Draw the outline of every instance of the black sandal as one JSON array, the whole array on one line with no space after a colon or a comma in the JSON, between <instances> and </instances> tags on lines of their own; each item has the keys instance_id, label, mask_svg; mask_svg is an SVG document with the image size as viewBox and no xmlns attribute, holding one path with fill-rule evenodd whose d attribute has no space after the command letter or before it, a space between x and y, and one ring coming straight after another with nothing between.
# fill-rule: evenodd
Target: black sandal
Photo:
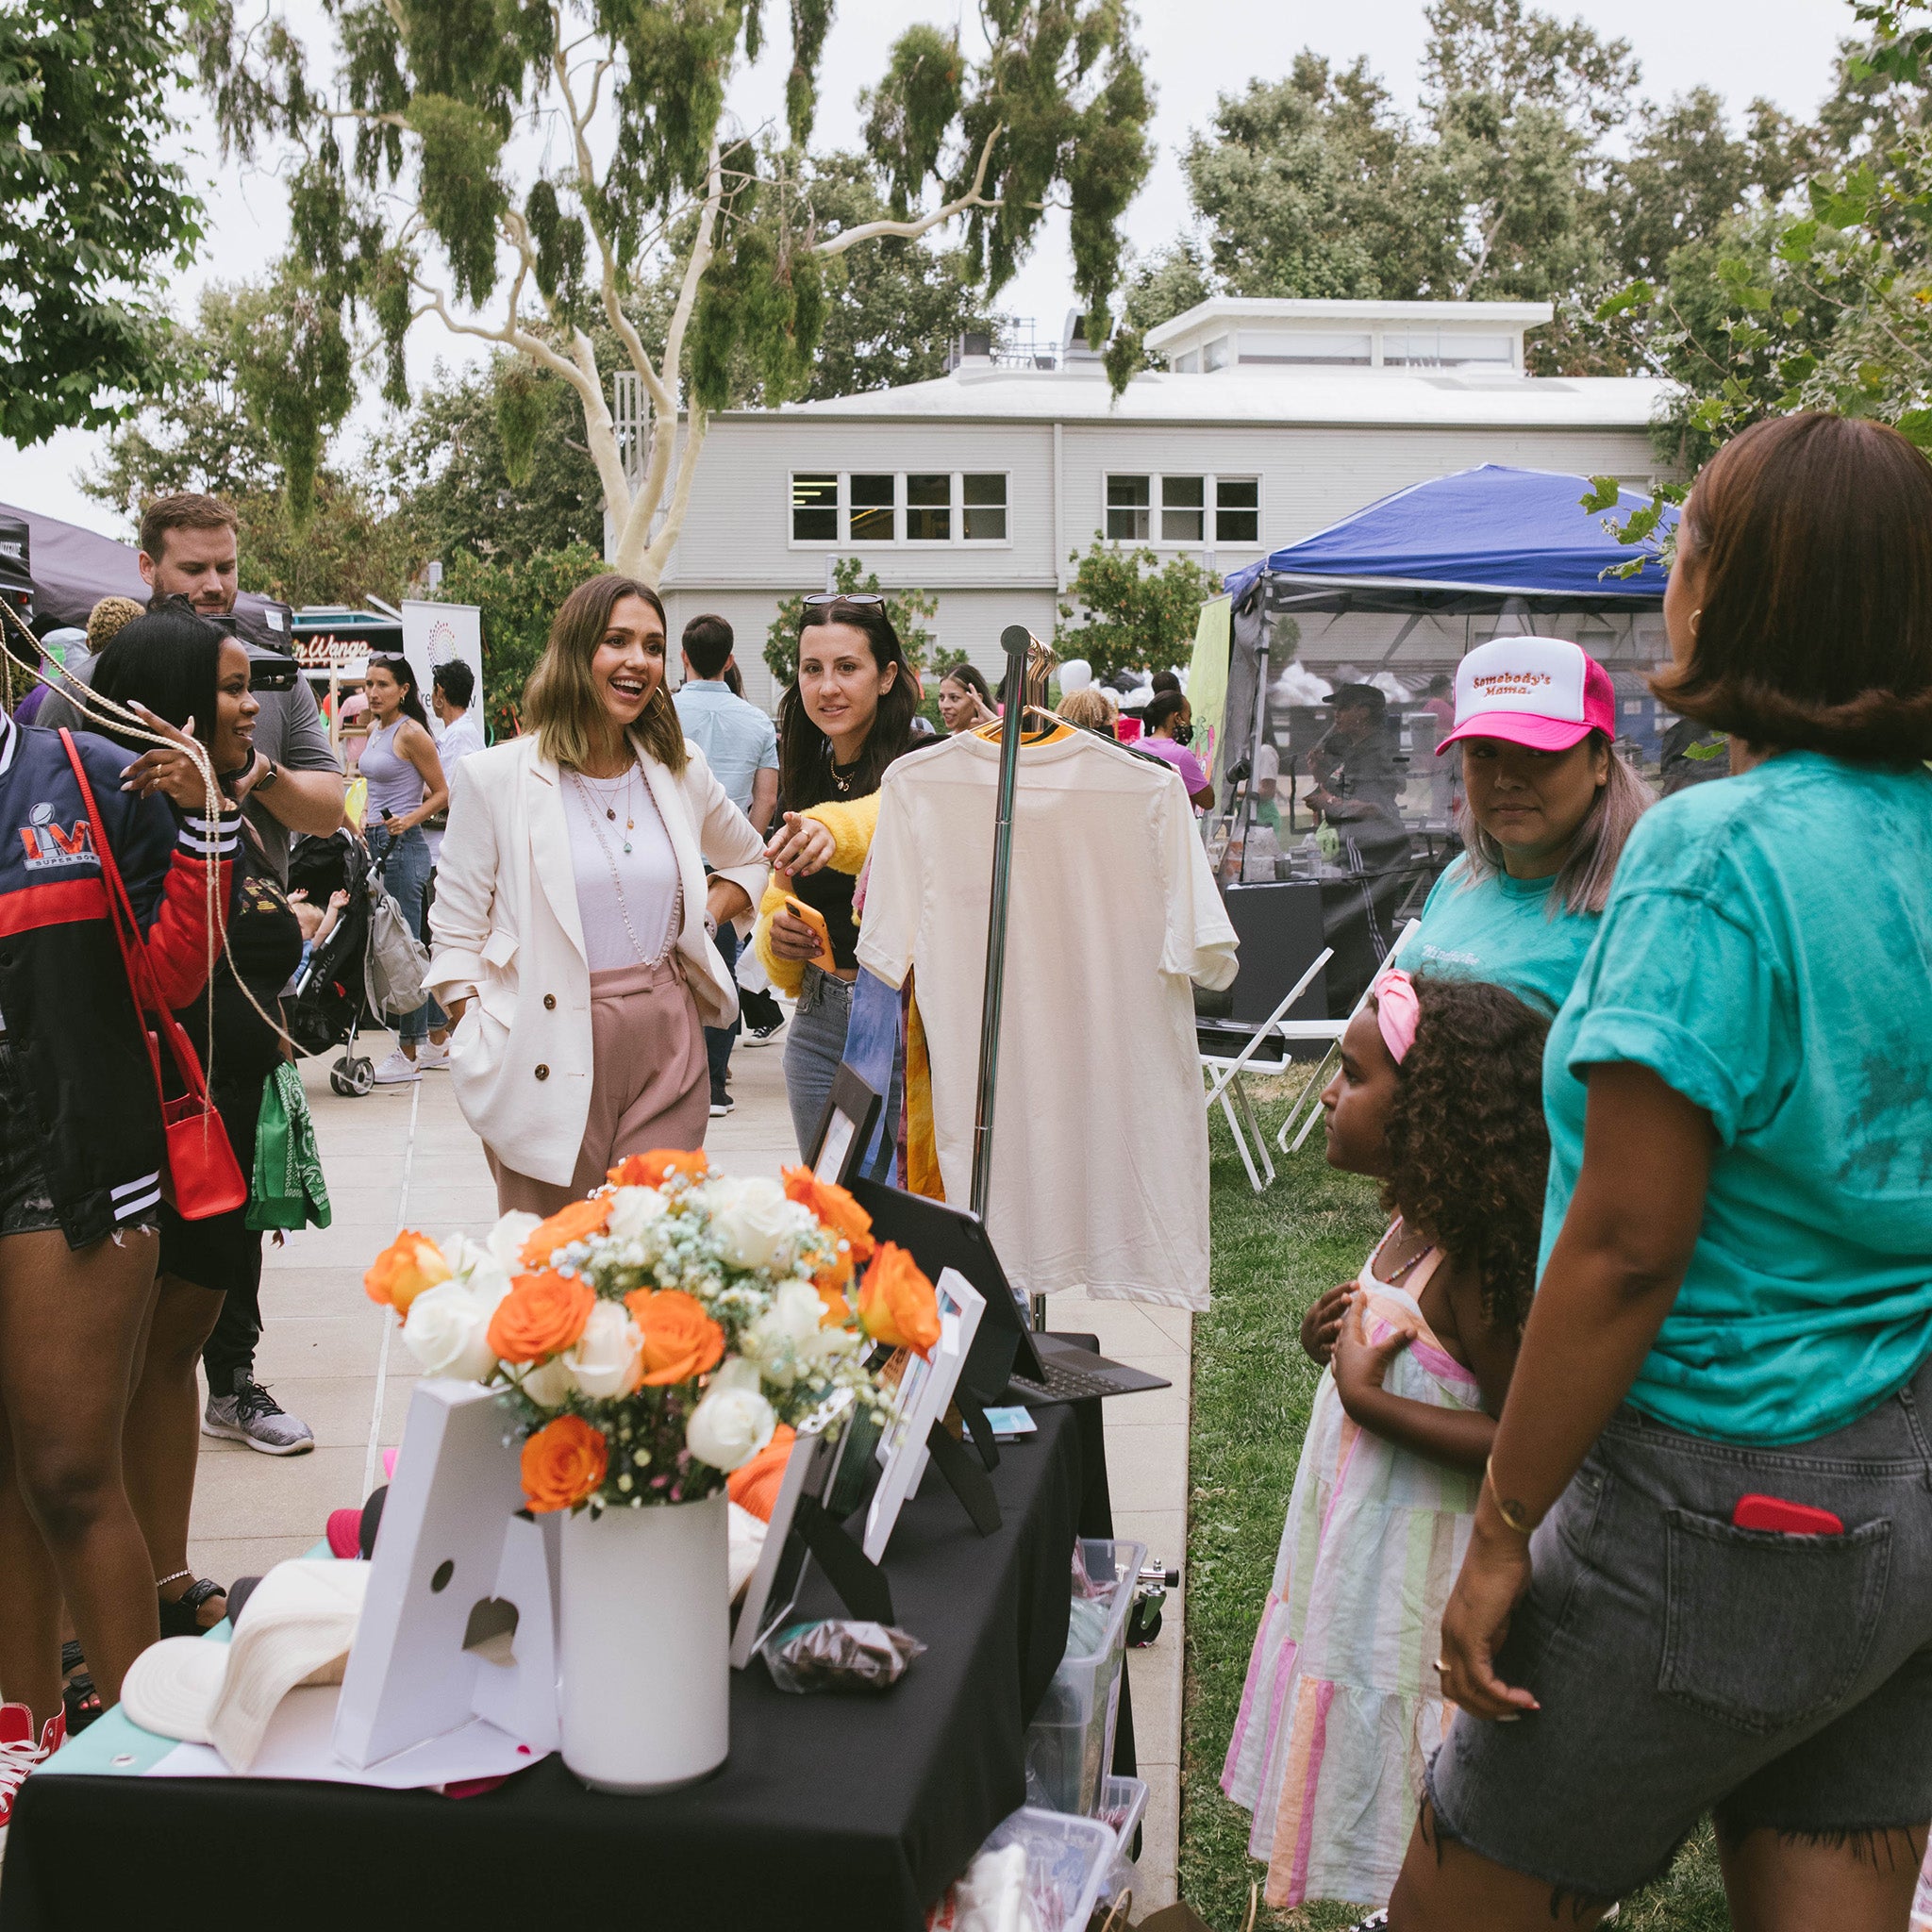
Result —
<instances>
[{"instance_id":1,"label":"black sandal","mask_svg":"<svg viewBox=\"0 0 1932 1932\"><path fill-rule=\"evenodd\" d=\"M61 1668L63 1676L62 1696L68 1736L72 1737L83 1730L103 1713L102 1701L92 1678L85 1671L82 1648L78 1641L70 1641L62 1644Z\"/></svg>"},{"instance_id":2,"label":"black sandal","mask_svg":"<svg viewBox=\"0 0 1932 1932\"><path fill-rule=\"evenodd\" d=\"M158 1600L160 1633L162 1637L200 1637L206 1633L198 1616L199 1607L213 1597L226 1597L224 1588L210 1579L204 1578L192 1582L177 1600Z\"/></svg>"}]
</instances>

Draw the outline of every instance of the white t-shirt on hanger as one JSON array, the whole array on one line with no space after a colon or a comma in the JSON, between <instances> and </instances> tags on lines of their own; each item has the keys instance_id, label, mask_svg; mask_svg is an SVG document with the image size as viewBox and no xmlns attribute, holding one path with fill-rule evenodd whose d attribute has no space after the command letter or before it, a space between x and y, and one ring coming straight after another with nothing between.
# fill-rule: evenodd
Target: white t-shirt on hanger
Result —
<instances>
[{"instance_id":1,"label":"white t-shirt on hanger","mask_svg":"<svg viewBox=\"0 0 1932 1932\"><path fill-rule=\"evenodd\" d=\"M1191 809L1177 774L1084 731L1022 749L1017 800L988 1225L1010 1282L1022 1292L1084 1288L1090 1294L1206 1310L1208 1292L1208 1145L1191 984L1219 990L1235 977L1237 941L1208 868ZM936 1147L948 1200L969 1202L999 746L968 734L904 758L887 771L857 956L869 972L897 987L910 966L930 1056Z\"/></svg>"}]
</instances>

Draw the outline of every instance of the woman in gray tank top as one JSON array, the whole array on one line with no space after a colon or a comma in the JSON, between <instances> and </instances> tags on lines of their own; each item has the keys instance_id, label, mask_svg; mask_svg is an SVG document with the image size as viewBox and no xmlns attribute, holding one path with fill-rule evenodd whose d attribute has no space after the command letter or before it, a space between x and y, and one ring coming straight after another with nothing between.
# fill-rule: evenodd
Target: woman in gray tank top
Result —
<instances>
[{"instance_id":1,"label":"woman in gray tank top","mask_svg":"<svg viewBox=\"0 0 1932 1932\"><path fill-rule=\"evenodd\" d=\"M405 657L371 656L364 685L373 722L355 766L369 787L364 824L372 856L383 865L385 884L413 931L427 943L425 915L432 859L422 824L447 804L448 789L435 741L427 724L415 675ZM417 1081L423 1068L447 1067L447 1020L441 1008L431 998L412 1012L396 1018L399 1045L374 1072L378 1085Z\"/></svg>"}]
</instances>

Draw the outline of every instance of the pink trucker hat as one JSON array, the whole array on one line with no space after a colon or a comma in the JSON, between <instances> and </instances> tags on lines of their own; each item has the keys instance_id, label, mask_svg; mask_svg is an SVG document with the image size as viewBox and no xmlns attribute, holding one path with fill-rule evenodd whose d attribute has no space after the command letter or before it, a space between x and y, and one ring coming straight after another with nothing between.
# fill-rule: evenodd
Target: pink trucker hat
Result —
<instances>
[{"instance_id":1,"label":"pink trucker hat","mask_svg":"<svg viewBox=\"0 0 1932 1932\"><path fill-rule=\"evenodd\" d=\"M1455 725L1435 747L1439 756L1451 744L1469 738L1497 739L1552 753L1570 749L1593 729L1615 738L1615 692L1608 674L1576 643L1565 640L1526 636L1495 639L1470 651L1458 663L1455 684Z\"/></svg>"}]
</instances>

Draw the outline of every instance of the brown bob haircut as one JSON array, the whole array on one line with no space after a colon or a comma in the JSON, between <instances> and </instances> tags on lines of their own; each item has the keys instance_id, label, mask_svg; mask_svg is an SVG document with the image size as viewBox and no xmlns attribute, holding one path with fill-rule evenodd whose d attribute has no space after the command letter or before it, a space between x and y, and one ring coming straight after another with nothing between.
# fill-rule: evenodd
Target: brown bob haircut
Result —
<instances>
[{"instance_id":1,"label":"brown bob haircut","mask_svg":"<svg viewBox=\"0 0 1932 1932\"><path fill-rule=\"evenodd\" d=\"M160 559L168 532L178 529L225 529L239 533L239 519L233 508L215 496L198 492L180 492L157 498L143 509L139 531L139 549L157 560Z\"/></svg>"},{"instance_id":2,"label":"brown bob haircut","mask_svg":"<svg viewBox=\"0 0 1932 1932\"><path fill-rule=\"evenodd\" d=\"M1897 430L1867 421L1807 411L1757 424L1729 441L1703 470L1685 511L1679 556L1703 573L1702 603L1689 660L1652 678L1655 693L1675 712L1768 749L1816 751L1847 760L1907 767L1932 756L1932 463Z\"/></svg>"},{"instance_id":3,"label":"brown bob haircut","mask_svg":"<svg viewBox=\"0 0 1932 1932\"><path fill-rule=\"evenodd\" d=\"M595 576L569 593L553 622L544 652L526 683L523 713L538 736L540 754L562 767L582 769L599 746L604 706L591 670L594 657L608 629L616 605L627 597L639 597L656 612L661 628L666 626L665 609L656 590L640 581L613 574ZM632 729L649 755L675 774L682 774L688 761L685 740L672 699L661 680Z\"/></svg>"}]
</instances>

